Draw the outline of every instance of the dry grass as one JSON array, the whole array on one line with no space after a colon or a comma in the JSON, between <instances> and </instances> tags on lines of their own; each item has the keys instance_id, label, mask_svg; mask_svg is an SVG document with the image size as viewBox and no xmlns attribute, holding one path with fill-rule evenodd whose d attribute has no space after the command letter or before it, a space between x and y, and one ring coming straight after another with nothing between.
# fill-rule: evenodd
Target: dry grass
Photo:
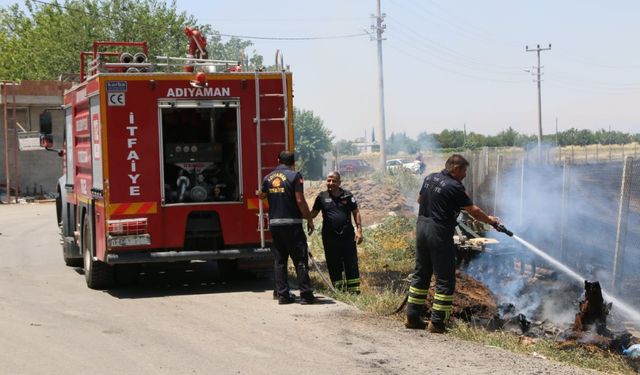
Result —
<instances>
[{"instance_id":1,"label":"dry grass","mask_svg":"<svg viewBox=\"0 0 640 375\"><path fill-rule=\"evenodd\" d=\"M518 353L541 357L576 366L595 370L611 374L637 374L624 357L600 349L580 345L568 346L562 346L556 341L551 340L535 339L506 332L489 332L483 329L475 328L463 322L457 322L450 332L451 335L464 340L478 342L488 346L494 346Z\"/></svg>"},{"instance_id":2,"label":"dry grass","mask_svg":"<svg viewBox=\"0 0 640 375\"><path fill-rule=\"evenodd\" d=\"M323 283L317 272L311 272L312 281L319 292L330 297L352 305L382 319L402 319L400 314L390 315L402 301L408 288L408 283L404 280L413 269L414 263L415 235L415 219L411 217L387 217L379 226L365 229L366 242L359 247L359 259L362 283L360 296L342 292L332 293ZM540 357L576 366L614 374L637 374L624 357L595 348L578 345L562 345L556 340L533 339L507 332L489 332L484 329L472 327L465 322L457 321L449 335L465 340L481 343L485 345L499 347L513 352ZM323 270L324 274L328 276L324 262L324 255L320 235L311 235L310 240L310 249Z\"/></svg>"}]
</instances>

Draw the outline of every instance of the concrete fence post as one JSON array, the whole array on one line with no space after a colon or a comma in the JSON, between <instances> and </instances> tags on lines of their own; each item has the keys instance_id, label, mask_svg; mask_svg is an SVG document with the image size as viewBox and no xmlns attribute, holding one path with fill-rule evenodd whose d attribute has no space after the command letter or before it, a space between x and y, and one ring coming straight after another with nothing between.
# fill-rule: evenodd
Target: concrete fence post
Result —
<instances>
[{"instance_id":1,"label":"concrete fence post","mask_svg":"<svg viewBox=\"0 0 640 375\"><path fill-rule=\"evenodd\" d=\"M568 256L567 257L568 249L568 231L567 227L568 221L569 200L570 180L570 161L568 157L563 161L562 176L561 208L560 223L560 254L562 262L566 263Z\"/></svg>"},{"instance_id":2,"label":"concrete fence post","mask_svg":"<svg viewBox=\"0 0 640 375\"><path fill-rule=\"evenodd\" d=\"M633 157L630 156L625 158L623 170L620 197L618 215L617 219L616 238L615 249L613 261L613 268L611 282L611 290L615 293L622 277L622 267L626 242L627 222L630 199L630 192L633 167Z\"/></svg>"},{"instance_id":3,"label":"concrete fence post","mask_svg":"<svg viewBox=\"0 0 640 375\"><path fill-rule=\"evenodd\" d=\"M503 162L503 155L499 154L497 157L496 168L495 178L494 199L493 212L493 216L497 216L497 203L499 195L500 186L501 170Z\"/></svg>"},{"instance_id":4,"label":"concrete fence post","mask_svg":"<svg viewBox=\"0 0 640 375\"><path fill-rule=\"evenodd\" d=\"M585 159L584 164L588 164L588 153L587 151L588 149L586 145L584 147L584 155Z\"/></svg>"},{"instance_id":5,"label":"concrete fence post","mask_svg":"<svg viewBox=\"0 0 640 375\"><path fill-rule=\"evenodd\" d=\"M480 174L479 155L477 151L474 151L472 155L473 162L472 169L472 173L473 177L472 182L472 199L474 202L479 198L479 194L478 190L480 185L480 178L481 180Z\"/></svg>"},{"instance_id":6,"label":"concrete fence post","mask_svg":"<svg viewBox=\"0 0 640 375\"><path fill-rule=\"evenodd\" d=\"M526 158L524 155L521 160L521 165L520 186L520 190L519 213L519 218L518 223L521 229L524 227L524 208L525 186L525 172Z\"/></svg>"},{"instance_id":7,"label":"concrete fence post","mask_svg":"<svg viewBox=\"0 0 640 375\"><path fill-rule=\"evenodd\" d=\"M574 149L575 147L573 144L571 147L571 163L574 163L575 161L575 153Z\"/></svg>"},{"instance_id":8,"label":"concrete fence post","mask_svg":"<svg viewBox=\"0 0 640 375\"><path fill-rule=\"evenodd\" d=\"M471 197L472 201L474 201L474 182L475 178L474 169L474 154L472 150L466 149L463 155L466 158L470 165L469 165L467 170L467 174L465 178L465 187L468 195Z\"/></svg>"},{"instance_id":9,"label":"concrete fence post","mask_svg":"<svg viewBox=\"0 0 640 375\"><path fill-rule=\"evenodd\" d=\"M489 149L490 148L486 147L483 149L484 155L484 177L486 178L489 174Z\"/></svg>"}]
</instances>

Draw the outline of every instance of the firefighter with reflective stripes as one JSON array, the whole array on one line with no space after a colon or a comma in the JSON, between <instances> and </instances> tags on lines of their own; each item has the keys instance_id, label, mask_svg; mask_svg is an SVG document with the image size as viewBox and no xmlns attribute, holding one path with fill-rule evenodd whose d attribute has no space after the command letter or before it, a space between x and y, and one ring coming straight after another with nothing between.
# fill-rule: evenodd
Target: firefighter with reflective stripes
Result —
<instances>
[{"instance_id":1,"label":"firefighter with reflective stripes","mask_svg":"<svg viewBox=\"0 0 640 375\"><path fill-rule=\"evenodd\" d=\"M498 223L497 218L488 215L472 202L461 182L465 177L469 163L462 155L454 154L445 162L445 169L438 173L432 173L425 178L418 196L419 210L416 228L416 260L414 276L409 291L405 328L424 329L426 325L421 316L428 292L432 274L435 274L436 283L431 318L428 328L432 333L445 333L445 326L452 311L455 285L455 252L453 237L460 209L464 210L475 219L492 225Z\"/></svg>"},{"instance_id":2,"label":"firefighter with reflective stripes","mask_svg":"<svg viewBox=\"0 0 640 375\"><path fill-rule=\"evenodd\" d=\"M322 237L326 260L331 282L337 289L360 294L360 283L356 245L363 242L361 219L356 198L347 190L340 188L341 178L339 172L331 172L327 177L327 190L318 194L315 200L311 214L314 219L321 211L323 216ZM355 231L351 220L352 216L356 226Z\"/></svg>"},{"instance_id":3,"label":"firefighter with reflective stripes","mask_svg":"<svg viewBox=\"0 0 640 375\"><path fill-rule=\"evenodd\" d=\"M303 219L307 219L307 228L309 235L314 229L313 220L303 193L303 176L294 170L294 152L283 151L278 155L279 166L263 179L262 189L258 196L262 199L268 198L269 208L269 225L272 236L275 259L274 269L276 288L279 304L287 304L295 302L295 297L291 294L287 279L287 268L288 258L291 257L295 267L300 291L300 300L302 304L313 304L315 300L309 275L308 262L308 251L306 237L303 227Z\"/></svg>"}]
</instances>

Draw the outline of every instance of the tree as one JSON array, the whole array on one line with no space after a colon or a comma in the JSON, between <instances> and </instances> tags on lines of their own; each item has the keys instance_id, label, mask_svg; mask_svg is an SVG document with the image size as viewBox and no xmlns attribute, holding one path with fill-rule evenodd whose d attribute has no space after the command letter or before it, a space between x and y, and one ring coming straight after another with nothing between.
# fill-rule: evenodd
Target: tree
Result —
<instances>
[{"instance_id":1,"label":"tree","mask_svg":"<svg viewBox=\"0 0 640 375\"><path fill-rule=\"evenodd\" d=\"M148 41L149 55L185 56L187 40L183 30L186 25L198 28L209 40L208 50L210 58L240 60L245 49L251 46L251 42L234 38L222 44L219 33L212 31L210 25L200 24L194 16L177 11L175 0L169 4L159 0L68 0L48 3L32 0L25 0L25 12L17 4L0 9L0 79L57 79L61 73L79 73L79 56L82 51L90 51L95 40L120 41ZM250 61L261 66L262 56L254 56Z\"/></svg>"},{"instance_id":2,"label":"tree","mask_svg":"<svg viewBox=\"0 0 640 375\"><path fill-rule=\"evenodd\" d=\"M407 136L406 133L391 133L390 137L387 139L386 146L387 153L392 155L397 153L401 151L407 152L408 154L412 154L416 153L419 149L416 141Z\"/></svg>"},{"instance_id":3,"label":"tree","mask_svg":"<svg viewBox=\"0 0 640 375\"><path fill-rule=\"evenodd\" d=\"M486 136L473 132L471 132L466 136L464 146L465 148L474 149L484 146L486 143Z\"/></svg>"},{"instance_id":4,"label":"tree","mask_svg":"<svg viewBox=\"0 0 640 375\"><path fill-rule=\"evenodd\" d=\"M359 153L357 148L354 145L352 141L342 140L340 140L335 143L334 152L334 156L341 157L345 155L355 155Z\"/></svg>"},{"instance_id":5,"label":"tree","mask_svg":"<svg viewBox=\"0 0 640 375\"><path fill-rule=\"evenodd\" d=\"M502 131L496 136L496 140L498 144L498 146L505 147L510 147L515 145L516 139L518 135L518 131L517 133L510 125L507 130Z\"/></svg>"},{"instance_id":6,"label":"tree","mask_svg":"<svg viewBox=\"0 0 640 375\"><path fill-rule=\"evenodd\" d=\"M465 137L463 131L459 130L451 130L445 129L439 134L435 136L435 137L441 148L459 148L463 146Z\"/></svg>"},{"instance_id":7,"label":"tree","mask_svg":"<svg viewBox=\"0 0 640 375\"><path fill-rule=\"evenodd\" d=\"M324 127L323 120L315 116L311 110L302 110L294 107L294 139L296 158L296 168L305 176L312 179L322 178L322 167L324 160L324 153L331 150L333 137L328 129Z\"/></svg>"}]
</instances>

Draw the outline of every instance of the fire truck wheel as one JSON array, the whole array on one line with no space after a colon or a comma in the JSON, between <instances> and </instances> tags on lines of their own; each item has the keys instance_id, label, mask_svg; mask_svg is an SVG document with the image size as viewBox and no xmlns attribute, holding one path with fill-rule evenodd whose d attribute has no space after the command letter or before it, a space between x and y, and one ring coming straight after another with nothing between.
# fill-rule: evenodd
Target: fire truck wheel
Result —
<instances>
[{"instance_id":1,"label":"fire truck wheel","mask_svg":"<svg viewBox=\"0 0 640 375\"><path fill-rule=\"evenodd\" d=\"M62 200L60 196L59 194L58 196L55 201L56 205L57 223L61 231L62 231L63 224L62 213Z\"/></svg>"},{"instance_id":2,"label":"fire truck wheel","mask_svg":"<svg viewBox=\"0 0 640 375\"><path fill-rule=\"evenodd\" d=\"M64 261L66 266L73 267L81 267L83 264L83 260L80 258L75 258L67 257L67 256L63 254Z\"/></svg>"},{"instance_id":3,"label":"fire truck wheel","mask_svg":"<svg viewBox=\"0 0 640 375\"><path fill-rule=\"evenodd\" d=\"M114 281L114 271L112 266L98 260L94 259L94 238L93 229L91 223L91 219L88 214L85 214L81 240L84 264L84 269L85 279L88 287L92 289L105 289L113 285Z\"/></svg>"}]
</instances>

